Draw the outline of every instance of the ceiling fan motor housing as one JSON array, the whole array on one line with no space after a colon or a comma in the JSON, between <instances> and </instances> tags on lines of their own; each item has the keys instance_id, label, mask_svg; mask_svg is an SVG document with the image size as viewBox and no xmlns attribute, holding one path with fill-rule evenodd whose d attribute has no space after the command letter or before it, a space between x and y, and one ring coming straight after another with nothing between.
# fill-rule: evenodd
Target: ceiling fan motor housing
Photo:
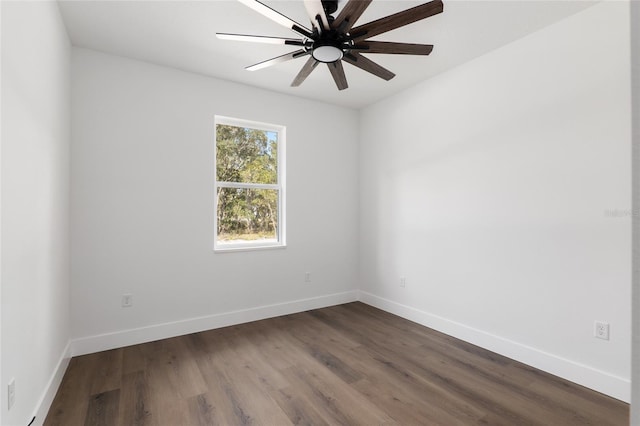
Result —
<instances>
[{"instance_id":1,"label":"ceiling fan motor housing","mask_svg":"<svg viewBox=\"0 0 640 426\"><path fill-rule=\"evenodd\" d=\"M344 54L345 43L348 43L343 33L333 28L327 28L323 30L314 27L314 32L312 37L313 41L311 52L312 56L318 61L324 63L333 63L339 61L343 58ZM337 10L338 4L338 0L322 0L322 4L329 22L332 26L335 18L331 15Z\"/></svg>"}]
</instances>

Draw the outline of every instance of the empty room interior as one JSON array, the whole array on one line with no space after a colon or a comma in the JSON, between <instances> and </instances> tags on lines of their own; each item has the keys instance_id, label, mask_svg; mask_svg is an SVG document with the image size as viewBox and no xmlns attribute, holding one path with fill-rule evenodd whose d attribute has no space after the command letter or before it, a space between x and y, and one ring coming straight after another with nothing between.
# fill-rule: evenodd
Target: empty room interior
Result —
<instances>
[{"instance_id":1,"label":"empty room interior","mask_svg":"<svg viewBox=\"0 0 640 426\"><path fill-rule=\"evenodd\" d=\"M631 1L470 1L368 0L62 1L1 1L0 291L0 425L205 425L209 424L616 425L636 424L632 326L633 255L632 151L638 94L637 65L638 6Z\"/></svg>"}]
</instances>

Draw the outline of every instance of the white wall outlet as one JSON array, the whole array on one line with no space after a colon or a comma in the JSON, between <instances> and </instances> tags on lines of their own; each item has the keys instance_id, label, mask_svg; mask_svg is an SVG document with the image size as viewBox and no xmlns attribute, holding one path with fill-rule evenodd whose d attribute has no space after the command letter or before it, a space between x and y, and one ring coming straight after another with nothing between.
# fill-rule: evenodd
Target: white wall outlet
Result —
<instances>
[{"instance_id":1,"label":"white wall outlet","mask_svg":"<svg viewBox=\"0 0 640 426\"><path fill-rule=\"evenodd\" d=\"M594 336L597 338L605 340L609 340L609 334L610 328L609 323L605 322L597 321L595 321L594 332Z\"/></svg>"},{"instance_id":2,"label":"white wall outlet","mask_svg":"<svg viewBox=\"0 0 640 426\"><path fill-rule=\"evenodd\" d=\"M401 288L405 288L406 286L406 278L404 277L400 277L400 284L399 284Z\"/></svg>"},{"instance_id":3,"label":"white wall outlet","mask_svg":"<svg viewBox=\"0 0 640 426\"><path fill-rule=\"evenodd\" d=\"M15 402L15 379L12 378L8 384L8 410L11 410Z\"/></svg>"},{"instance_id":4,"label":"white wall outlet","mask_svg":"<svg viewBox=\"0 0 640 426\"><path fill-rule=\"evenodd\" d=\"M310 283L311 281L311 273L309 272L305 272L305 277L304 281L307 283Z\"/></svg>"},{"instance_id":5,"label":"white wall outlet","mask_svg":"<svg viewBox=\"0 0 640 426\"><path fill-rule=\"evenodd\" d=\"M133 303L133 295L131 294L123 294L122 297L122 307L132 307Z\"/></svg>"}]
</instances>

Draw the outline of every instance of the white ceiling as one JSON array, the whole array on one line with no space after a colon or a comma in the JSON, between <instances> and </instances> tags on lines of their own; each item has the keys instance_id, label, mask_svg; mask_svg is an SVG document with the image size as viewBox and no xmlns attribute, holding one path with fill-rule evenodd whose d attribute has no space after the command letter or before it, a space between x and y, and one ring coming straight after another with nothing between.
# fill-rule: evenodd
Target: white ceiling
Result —
<instances>
[{"instance_id":1,"label":"white ceiling","mask_svg":"<svg viewBox=\"0 0 640 426\"><path fill-rule=\"evenodd\" d=\"M300 87L294 89L289 85L307 59L301 58L254 72L245 71L243 67L295 50L296 46L283 46L219 40L215 36L216 32L280 36L296 38L296 34L234 0L186 1L71 1L59 0L60 9L72 43L79 46L289 94L355 108L366 106L506 44L588 7L595 3L580 1L445 1L443 13L376 37L377 40L435 44L431 56L415 56L371 54L369 57L397 74L395 78L387 82L345 63L349 88L338 92L327 67L318 67ZM361 24L421 4L427 1L374 0L357 24ZM308 21L303 1L262 0L267 4L296 21L307 25Z\"/></svg>"}]
</instances>

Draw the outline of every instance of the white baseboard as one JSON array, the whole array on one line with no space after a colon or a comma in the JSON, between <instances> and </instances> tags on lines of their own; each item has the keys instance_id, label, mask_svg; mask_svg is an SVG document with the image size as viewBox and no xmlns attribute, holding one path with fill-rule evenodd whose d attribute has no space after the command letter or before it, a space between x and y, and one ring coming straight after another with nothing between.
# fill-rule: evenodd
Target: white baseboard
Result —
<instances>
[{"instance_id":1,"label":"white baseboard","mask_svg":"<svg viewBox=\"0 0 640 426\"><path fill-rule=\"evenodd\" d=\"M359 301L396 315L489 350L560 377L602 393L625 402L630 402L630 380L616 376L570 360L486 332L415 308L392 301L363 291L359 291Z\"/></svg>"},{"instance_id":2,"label":"white baseboard","mask_svg":"<svg viewBox=\"0 0 640 426\"><path fill-rule=\"evenodd\" d=\"M65 372L71 358L71 344L68 342L50 378L33 414L35 416L35 420L32 426L37 426L42 425L47 415L54 398L61 383Z\"/></svg>"},{"instance_id":3,"label":"white baseboard","mask_svg":"<svg viewBox=\"0 0 640 426\"><path fill-rule=\"evenodd\" d=\"M71 355L76 356L142 343L203 331L305 311L330 306L357 301L359 293L355 290L345 292L247 309L188 319L167 323L74 339L71 342Z\"/></svg>"}]
</instances>

